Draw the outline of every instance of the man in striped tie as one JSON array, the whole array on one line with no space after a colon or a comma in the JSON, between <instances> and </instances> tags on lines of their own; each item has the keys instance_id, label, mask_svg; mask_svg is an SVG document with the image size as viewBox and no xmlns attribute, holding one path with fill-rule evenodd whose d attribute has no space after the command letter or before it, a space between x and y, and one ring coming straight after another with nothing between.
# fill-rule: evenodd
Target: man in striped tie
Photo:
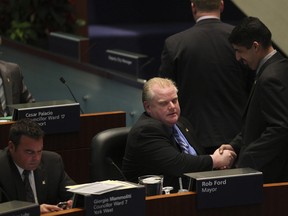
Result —
<instances>
[{"instance_id":1,"label":"man in striped tie","mask_svg":"<svg viewBox=\"0 0 288 216\"><path fill-rule=\"evenodd\" d=\"M123 171L128 180L137 182L139 176L152 174L164 176L164 186L173 186L175 191L180 190L179 177L183 178L183 187L188 189L188 182L183 175L185 173L227 168L231 167L236 155L234 151L227 150L221 155L217 149L212 155L206 155L202 146L198 143L190 123L185 119L180 116L180 107L178 102L177 89L174 83L169 79L155 77L149 80L144 84L142 96L143 105L145 110L131 130L128 136L125 155L123 161Z\"/></svg>"},{"instance_id":2,"label":"man in striped tie","mask_svg":"<svg viewBox=\"0 0 288 216\"><path fill-rule=\"evenodd\" d=\"M29 119L24 118L13 123L10 128L9 133L9 140L8 145L0 154L0 203L3 202L15 200L34 202L39 204L41 214L63 210L63 206L59 207L56 203L63 202L67 202L67 207L72 208L72 198L73 194L67 190L66 186L74 185L75 183L64 170L64 165L61 156L55 152L43 150L44 144L44 133L38 123Z\"/></svg>"},{"instance_id":3,"label":"man in striped tie","mask_svg":"<svg viewBox=\"0 0 288 216\"><path fill-rule=\"evenodd\" d=\"M7 106L11 104L16 104L23 103L34 102L35 100L32 96L27 87L24 83L23 80L23 76L18 65L14 63L4 61L0 61L0 98L1 102L0 107L0 117L1 117L12 114L8 108Z\"/></svg>"}]
</instances>

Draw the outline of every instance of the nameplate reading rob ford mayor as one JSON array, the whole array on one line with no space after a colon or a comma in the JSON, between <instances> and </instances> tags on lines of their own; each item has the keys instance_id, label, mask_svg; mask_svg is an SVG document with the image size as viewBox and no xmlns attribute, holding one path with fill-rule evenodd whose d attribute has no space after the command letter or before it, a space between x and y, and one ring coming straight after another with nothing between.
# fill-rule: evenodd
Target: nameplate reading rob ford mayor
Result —
<instances>
[{"instance_id":1,"label":"nameplate reading rob ford mayor","mask_svg":"<svg viewBox=\"0 0 288 216\"><path fill-rule=\"evenodd\" d=\"M249 168L236 168L238 169L219 170L203 172L188 173L184 174L190 178L190 190L196 192L197 194L196 198L197 202L197 206L199 209L208 208L222 207L261 203L263 198L263 176L262 172Z\"/></svg>"}]
</instances>

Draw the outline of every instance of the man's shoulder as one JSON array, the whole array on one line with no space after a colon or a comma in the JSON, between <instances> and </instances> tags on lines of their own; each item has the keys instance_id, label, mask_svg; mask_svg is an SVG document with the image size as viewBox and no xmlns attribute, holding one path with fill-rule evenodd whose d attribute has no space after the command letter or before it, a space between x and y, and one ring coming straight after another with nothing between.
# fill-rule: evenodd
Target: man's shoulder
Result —
<instances>
[{"instance_id":1,"label":"man's shoulder","mask_svg":"<svg viewBox=\"0 0 288 216\"><path fill-rule=\"evenodd\" d=\"M163 123L160 121L149 116L148 114L144 113L143 113L138 120L133 126L131 129L130 133L133 134L133 133L137 133L140 131L144 132L152 131L156 132L157 131L166 131L168 127Z\"/></svg>"},{"instance_id":2,"label":"man's shoulder","mask_svg":"<svg viewBox=\"0 0 288 216\"><path fill-rule=\"evenodd\" d=\"M7 160L7 149L2 149L4 150L0 149L0 161Z\"/></svg>"},{"instance_id":3,"label":"man's shoulder","mask_svg":"<svg viewBox=\"0 0 288 216\"><path fill-rule=\"evenodd\" d=\"M0 67L19 67L18 64L11 62L0 60Z\"/></svg>"},{"instance_id":4,"label":"man's shoulder","mask_svg":"<svg viewBox=\"0 0 288 216\"><path fill-rule=\"evenodd\" d=\"M151 117L146 113L144 112L139 118L135 124L134 127L145 125L150 126L161 125L162 123L158 120L155 119Z\"/></svg>"},{"instance_id":5,"label":"man's shoulder","mask_svg":"<svg viewBox=\"0 0 288 216\"><path fill-rule=\"evenodd\" d=\"M10 164L9 163L9 157L7 151L7 149L3 150L1 150L0 153L0 173L2 173L1 176L4 172L5 174L9 168Z\"/></svg>"},{"instance_id":6,"label":"man's shoulder","mask_svg":"<svg viewBox=\"0 0 288 216\"><path fill-rule=\"evenodd\" d=\"M50 162L49 161L53 160L57 160L61 159L61 156L57 153L52 151L48 151L44 150L42 153L42 160L46 161Z\"/></svg>"},{"instance_id":7,"label":"man's shoulder","mask_svg":"<svg viewBox=\"0 0 288 216\"><path fill-rule=\"evenodd\" d=\"M17 75L17 77L20 73L19 67L18 64L10 62L8 62L0 60L0 71L2 76L6 76L7 74L9 77L9 74L14 76Z\"/></svg>"}]
</instances>

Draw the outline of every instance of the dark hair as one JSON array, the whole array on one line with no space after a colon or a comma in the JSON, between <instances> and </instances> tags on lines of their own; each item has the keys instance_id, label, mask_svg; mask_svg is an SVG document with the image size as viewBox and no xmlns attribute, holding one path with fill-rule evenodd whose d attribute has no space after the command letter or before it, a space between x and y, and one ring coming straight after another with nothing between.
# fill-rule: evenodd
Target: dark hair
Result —
<instances>
[{"instance_id":1,"label":"dark hair","mask_svg":"<svg viewBox=\"0 0 288 216\"><path fill-rule=\"evenodd\" d=\"M25 135L26 136L31 137L29 138L39 139L44 137L44 133L40 126L35 122L29 119L25 118L17 121L13 124L11 126L9 133L9 140L13 142L13 144L17 147L19 144L21 136Z\"/></svg>"},{"instance_id":2,"label":"dark hair","mask_svg":"<svg viewBox=\"0 0 288 216\"><path fill-rule=\"evenodd\" d=\"M258 18L254 17L247 17L243 19L241 23L234 28L229 37L229 39L230 43L246 47L247 49L251 48L251 47L255 41L256 41L261 44L263 48L267 48L272 45L271 39L272 35L270 31L265 24L261 22Z\"/></svg>"},{"instance_id":3,"label":"dark hair","mask_svg":"<svg viewBox=\"0 0 288 216\"><path fill-rule=\"evenodd\" d=\"M195 6L199 9L197 10L204 11L211 11L219 9L221 4L221 0L191 0L191 2L195 4Z\"/></svg>"}]
</instances>

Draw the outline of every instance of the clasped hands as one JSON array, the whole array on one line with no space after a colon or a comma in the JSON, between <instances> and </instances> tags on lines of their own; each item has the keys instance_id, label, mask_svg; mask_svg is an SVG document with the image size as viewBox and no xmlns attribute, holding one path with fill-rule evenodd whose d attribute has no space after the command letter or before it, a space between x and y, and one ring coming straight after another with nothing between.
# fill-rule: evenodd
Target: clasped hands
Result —
<instances>
[{"instance_id":1,"label":"clasped hands","mask_svg":"<svg viewBox=\"0 0 288 216\"><path fill-rule=\"evenodd\" d=\"M213 160L213 168L216 169L227 169L232 167L237 156L237 155L234 150L230 144L222 144L211 156Z\"/></svg>"}]
</instances>

